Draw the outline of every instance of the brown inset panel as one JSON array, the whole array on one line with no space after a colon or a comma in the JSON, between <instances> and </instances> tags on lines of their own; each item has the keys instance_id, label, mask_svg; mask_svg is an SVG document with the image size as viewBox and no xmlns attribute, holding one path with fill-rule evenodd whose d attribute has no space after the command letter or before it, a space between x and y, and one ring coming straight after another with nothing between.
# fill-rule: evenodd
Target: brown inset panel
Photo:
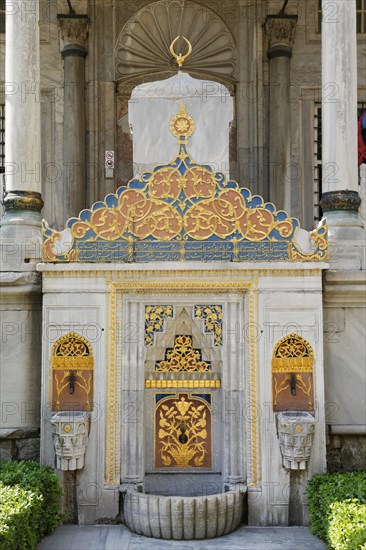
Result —
<instances>
[{"instance_id":1,"label":"brown inset panel","mask_svg":"<svg viewBox=\"0 0 366 550\"><path fill-rule=\"evenodd\" d=\"M313 410L313 398L312 377L312 373L306 372L300 373L273 373L272 378L273 402L273 407L274 411L284 411L288 410L303 411L309 411Z\"/></svg>"},{"instance_id":2,"label":"brown inset panel","mask_svg":"<svg viewBox=\"0 0 366 550\"><path fill-rule=\"evenodd\" d=\"M211 414L210 406L205 399L195 396L193 397L187 393L182 393L162 399L156 404L155 417L155 467L162 468L209 468L212 464L212 437Z\"/></svg>"}]
</instances>

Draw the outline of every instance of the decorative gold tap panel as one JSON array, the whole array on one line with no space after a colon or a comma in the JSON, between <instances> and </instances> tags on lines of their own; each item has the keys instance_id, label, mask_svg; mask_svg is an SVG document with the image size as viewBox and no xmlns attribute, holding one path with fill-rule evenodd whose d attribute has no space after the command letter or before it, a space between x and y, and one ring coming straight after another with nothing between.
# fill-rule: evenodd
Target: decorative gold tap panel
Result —
<instances>
[{"instance_id":1,"label":"decorative gold tap panel","mask_svg":"<svg viewBox=\"0 0 366 550\"><path fill-rule=\"evenodd\" d=\"M64 410L80 410L90 411L93 406L93 379L94 359L91 344L87 339L75 332L70 332L56 340L51 350L52 384L52 395L53 409L57 411Z\"/></svg>"},{"instance_id":2,"label":"decorative gold tap panel","mask_svg":"<svg viewBox=\"0 0 366 550\"><path fill-rule=\"evenodd\" d=\"M275 411L295 410L302 411L312 411L314 406L313 403L313 371L314 353L310 344L304 339L296 333L292 333L278 341L274 349L272 359L272 377L273 407Z\"/></svg>"},{"instance_id":3,"label":"decorative gold tap panel","mask_svg":"<svg viewBox=\"0 0 366 550\"><path fill-rule=\"evenodd\" d=\"M210 468L212 464L212 436L210 395L180 393L165 397L164 394L156 394L155 427L155 468Z\"/></svg>"}]
</instances>

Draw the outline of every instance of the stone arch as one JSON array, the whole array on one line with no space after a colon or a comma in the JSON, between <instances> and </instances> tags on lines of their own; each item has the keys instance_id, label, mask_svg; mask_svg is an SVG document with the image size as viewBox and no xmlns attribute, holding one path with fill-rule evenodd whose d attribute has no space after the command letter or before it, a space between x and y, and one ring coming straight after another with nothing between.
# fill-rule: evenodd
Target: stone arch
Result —
<instances>
[{"instance_id":1,"label":"stone arch","mask_svg":"<svg viewBox=\"0 0 366 550\"><path fill-rule=\"evenodd\" d=\"M219 16L210 9L189 0L159 0L139 10L123 27L117 39L115 47L115 80L130 89L139 83L160 80L171 76L176 73L177 67L169 51L169 47L173 39L177 36L186 36L192 44L193 52L184 65L185 70L194 77L214 80L225 84L232 89L235 81L236 63L236 48L234 39L229 29ZM176 45L177 51L184 51L185 45L181 38Z\"/></svg>"}]
</instances>

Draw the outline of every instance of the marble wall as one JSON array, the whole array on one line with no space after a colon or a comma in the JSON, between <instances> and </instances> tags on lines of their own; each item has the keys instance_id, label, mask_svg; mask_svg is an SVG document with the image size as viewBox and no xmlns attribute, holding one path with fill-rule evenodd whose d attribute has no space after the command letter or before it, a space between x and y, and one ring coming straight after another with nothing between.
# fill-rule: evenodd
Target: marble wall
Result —
<instances>
[{"instance_id":1,"label":"marble wall","mask_svg":"<svg viewBox=\"0 0 366 550\"><path fill-rule=\"evenodd\" d=\"M204 263L166 263L163 271L156 263L124 265L90 264L62 265L42 264L44 301L43 316L48 338L43 340L42 377L42 403L48 414L42 417L41 442L41 462L53 465L55 458L51 435L51 382L50 351L53 341L70 330L79 331L92 343L94 355L95 407L91 414L91 426L84 467L77 475L79 523L92 523L104 517L114 518L119 512L119 486L122 491L144 485L146 472L156 471L145 456L150 441L148 420L152 417L151 404L144 396L145 390L145 370L154 358L144 345L144 305L153 303L168 304L173 300L175 305L188 308L205 294L205 302L222 304L224 313L222 354L214 354L215 372L221 370L222 402L215 401L215 425L213 435L218 441L217 430L221 431L219 448L214 447L214 465L222 480L214 476L211 480L220 489L223 483L231 487L243 484L248 485L249 524L255 525L287 525L289 520L289 504L292 480L290 472L283 467L272 404L272 378L271 365L273 348L278 340L294 330L301 333L314 350L316 364L314 376L316 428L309 468L300 475L300 490L303 513L299 523L306 523L306 502L302 494L309 477L325 470L324 384L323 379L322 333L318 329L322 322L321 273L319 265L309 264L304 272L301 264L264 264L259 267L247 264L213 263L208 271ZM173 331L190 329L184 320L174 328L174 319L165 321L159 346L159 358L164 340L169 343L169 321ZM196 483L207 483L199 474ZM159 492L159 479L155 482L154 490ZM164 482L163 473L159 472L160 482ZM198 338L196 329L192 329L194 338ZM163 285L166 289L163 296L160 291Z\"/></svg>"}]
</instances>

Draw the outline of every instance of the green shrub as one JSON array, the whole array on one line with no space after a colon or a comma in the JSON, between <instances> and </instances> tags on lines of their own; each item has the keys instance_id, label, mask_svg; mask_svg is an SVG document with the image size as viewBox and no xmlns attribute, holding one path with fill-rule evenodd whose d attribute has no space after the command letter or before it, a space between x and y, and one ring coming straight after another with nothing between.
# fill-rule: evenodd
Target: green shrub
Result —
<instances>
[{"instance_id":1,"label":"green shrub","mask_svg":"<svg viewBox=\"0 0 366 550\"><path fill-rule=\"evenodd\" d=\"M317 475L310 480L307 490L310 519L310 528L313 534L333 545L335 539L330 539L330 525L335 533L335 521L332 514L340 514L342 509L344 516L340 529L348 533L352 531L352 527L348 525L347 514L352 515L349 505L349 501L354 502L356 506L366 504L366 472L349 472L345 473L333 473ZM362 548L362 538L359 546L339 546L339 548L356 549ZM345 508L332 507L333 503L342 504L346 501ZM353 535L360 536L357 529ZM353 540L349 540L347 544L353 543ZM365 508L360 508L362 514Z\"/></svg>"},{"instance_id":2,"label":"green shrub","mask_svg":"<svg viewBox=\"0 0 366 550\"><path fill-rule=\"evenodd\" d=\"M346 550L359 549L362 543L366 543L366 504L360 504L357 499L348 499L341 502L334 502L331 506L331 511L328 534L331 545L334 550ZM354 540L357 535L357 541Z\"/></svg>"},{"instance_id":3,"label":"green shrub","mask_svg":"<svg viewBox=\"0 0 366 550\"><path fill-rule=\"evenodd\" d=\"M30 491L24 489L18 486L5 486L0 482L0 548L3 550L27 550L35 548L38 538L39 523L42 511L42 497Z\"/></svg>"},{"instance_id":4,"label":"green shrub","mask_svg":"<svg viewBox=\"0 0 366 550\"><path fill-rule=\"evenodd\" d=\"M60 522L59 501L62 494L59 481L52 468L42 466L38 463L32 461L10 462L0 461L0 481L4 496L4 509L9 511L0 516L0 529L1 537L12 537L13 542L12 549L26 549L35 548L35 542L55 529ZM28 545L23 545L22 537L18 534L18 530L27 537ZM29 530L33 532L33 539L29 534ZM15 510L14 514L9 513L12 508ZM12 494L16 500L12 503ZM16 492L11 493L10 488ZM28 530L25 525L30 525ZM0 547L3 548L1 542Z\"/></svg>"}]
</instances>

